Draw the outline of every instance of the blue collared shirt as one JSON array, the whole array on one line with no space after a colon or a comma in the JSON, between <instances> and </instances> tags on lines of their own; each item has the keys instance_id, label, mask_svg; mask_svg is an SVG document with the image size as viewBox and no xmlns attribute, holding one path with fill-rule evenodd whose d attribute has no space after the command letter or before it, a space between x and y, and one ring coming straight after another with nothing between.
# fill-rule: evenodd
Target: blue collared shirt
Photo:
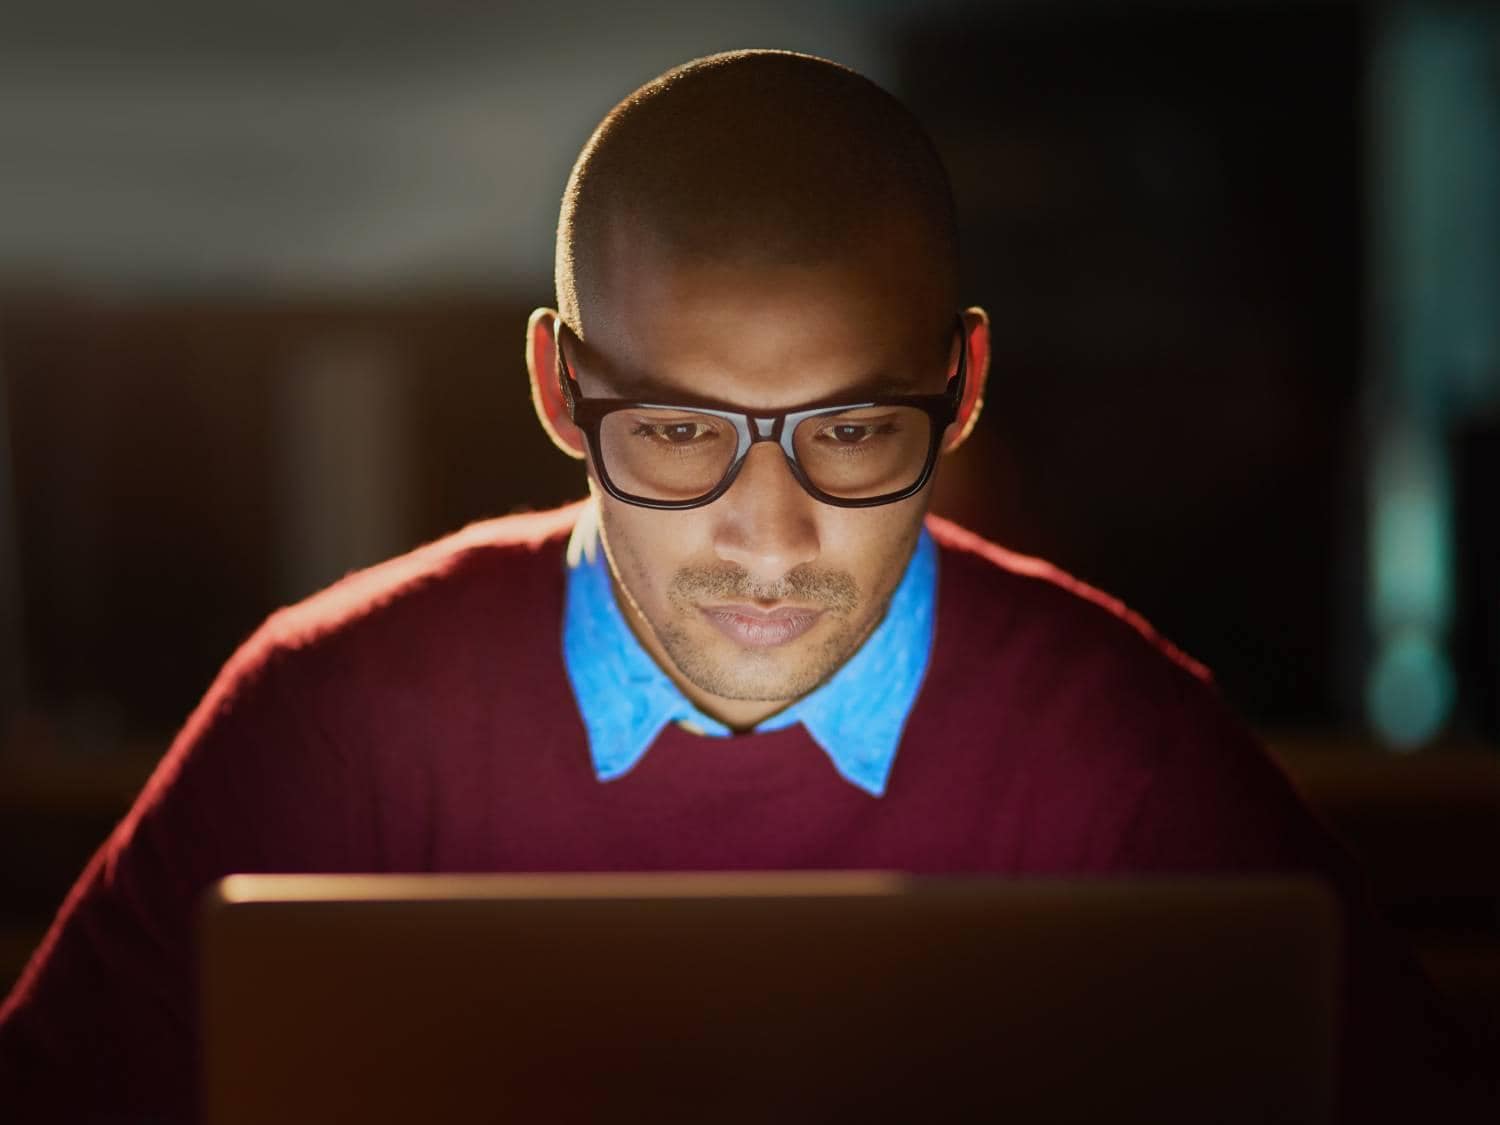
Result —
<instances>
[{"instance_id":1,"label":"blue collared shirt","mask_svg":"<svg viewBox=\"0 0 1500 1125\"><path fill-rule=\"evenodd\" d=\"M734 732L696 707L649 655L631 631L612 593L607 560L600 546L595 505L585 505L569 544L563 643L566 669L586 727L594 769L600 781L614 780L635 767L667 723L677 722L711 736L726 737ZM755 732L777 730L801 722L841 776L875 797L883 795L906 721L918 694L930 659L934 633L937 571L937 548L925 527L883 619L849 660L818 688L754 727Z\"/></svg>"}]
</instances>

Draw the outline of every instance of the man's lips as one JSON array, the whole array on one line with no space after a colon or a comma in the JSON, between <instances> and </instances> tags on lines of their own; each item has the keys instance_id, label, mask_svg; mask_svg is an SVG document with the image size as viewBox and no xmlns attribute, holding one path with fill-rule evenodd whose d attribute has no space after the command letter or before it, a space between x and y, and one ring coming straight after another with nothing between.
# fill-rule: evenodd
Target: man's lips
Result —
<instances>
[{"instance_id":1,"label":"man's lips","mask_svg":"<svg viewBox=\"0 0 1500 1125\"><path fill-rule=\"evenodd\" d=\"M705 618L730 640L746 647L771 647L787 643L807 633L823 614L823 609L787 606L766 610L749 604L698 606Z\"/></svg>"}]
</instances>

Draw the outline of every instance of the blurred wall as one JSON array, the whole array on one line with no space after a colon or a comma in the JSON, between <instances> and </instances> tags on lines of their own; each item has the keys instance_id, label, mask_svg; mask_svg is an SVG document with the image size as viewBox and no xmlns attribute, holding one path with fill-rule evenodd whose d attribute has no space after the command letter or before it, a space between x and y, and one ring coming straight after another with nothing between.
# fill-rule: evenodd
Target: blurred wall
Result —
<instances>
[{"instance_id":1,"label":"blurred wall","mask_svg":"<svg viewBox=\"0 0 1500 1125\"><path fill-rule=\"evenodd\" d=\"M890 78L889 22L916 3L786 0L740 5L575 1L564 4L476 3L465 0L265 0L252 4L197 4L179 0L125 6L102 0L15 0L0 7L0 265L29 284L55 279L183 291L267 291L469 285L544 294L549 287L558 197L576 152L605 111L625 94L670 66L717 50L774 45L830 55L882 81Z\"/></svg>"},{"instance_id":2,"label":"blurred wall","mask_svg":"<svg viewBox=\"0 0 1500 1125\"><path fill-rule=\"evenodd\" d=\"M972 490L959 500L967 521L1022 549L1061 558L1083 578L1122 595L1169 636L1214 668L1230 697L1262 723L1312 725L1358 717L1338 679L1339 619L1359 613L1359 591L1339 551L1358 531L1355 402L1361 368L1362 194L1358 122L1364 25L1361 10L1345 5L1027 9L911 20L899 85L935 132L952 168L965 238L967 288L992 303L997 341L988 422L973 450Z\"/></svg>"}]
</instances>

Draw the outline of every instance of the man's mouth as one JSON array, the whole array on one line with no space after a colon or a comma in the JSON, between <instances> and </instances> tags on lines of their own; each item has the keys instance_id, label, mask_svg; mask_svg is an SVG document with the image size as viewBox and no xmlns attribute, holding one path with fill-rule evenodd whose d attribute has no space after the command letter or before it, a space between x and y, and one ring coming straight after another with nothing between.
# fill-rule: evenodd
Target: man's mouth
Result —
<instances>
[{"instance_id":1,"label":"man's mouth","mask_svg":"<svg viewBox=\"0 0 1500 1125\"><path fill-rule=\"evenodd\" d=\"M766 648L789 643L809 631L825 611L817 608L783 606L767 610L752 605L732 604L697 607L705 618L730 640L745 647Z\"/></svg>"}]
</instances>

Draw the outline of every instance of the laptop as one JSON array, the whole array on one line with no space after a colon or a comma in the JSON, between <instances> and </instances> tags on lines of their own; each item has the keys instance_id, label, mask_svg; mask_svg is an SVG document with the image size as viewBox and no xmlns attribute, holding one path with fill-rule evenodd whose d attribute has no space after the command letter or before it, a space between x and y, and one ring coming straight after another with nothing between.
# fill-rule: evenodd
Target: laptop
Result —
<instances>
[{"instance_id":1,"label":"laptop","mask_svg":"<svg viewBox=\"0 0 1500 1125\"><path fill-rule=\"evenodd\" d=\"M1335 899L1319 882L1291 879L998 880L836 872L766 874L229 876L204 895L199 922L203 1103L208 1125L314 1122L769 1122L976 1121L1325 1122L1332 1118L1340 921Z\"/></svg>"}]
</instances>

